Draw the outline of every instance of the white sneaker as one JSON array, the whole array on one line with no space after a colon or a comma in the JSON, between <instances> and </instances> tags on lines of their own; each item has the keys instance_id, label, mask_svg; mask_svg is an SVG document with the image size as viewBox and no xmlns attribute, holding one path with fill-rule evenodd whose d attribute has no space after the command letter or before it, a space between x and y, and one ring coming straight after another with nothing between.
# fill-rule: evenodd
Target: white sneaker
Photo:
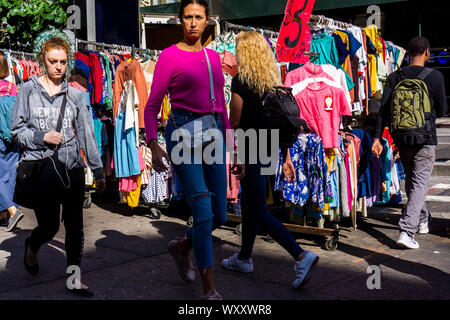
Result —
<instances>
[{"instance_id":1,"label":"white sneaker","mask_svg":"<svg viewBox=\"0 0 450 320\"><path fill-rule=\"evenodd\" d=\"M418 233L421 234L425 234L429 233L429 229L428 222L424 222L426 223L421 223L419 224Z\"/></svg>"},{"instance_id":2,"label":"white sneaker","mask_svg":"<svg viewBox=\"0 0 450 320\"><path fill-rule=\"evenodd\" d=\"M237 271L244 273L249 273L253 272L253 266L252 259L250 258L246 260L240 260L238 257L238 253L237 253L230 257L231 258L225 259L223 260L221 265L226 269L230 270Z\"/></svg>"},{"instance_id":3,"label":"white sneaker","mask_svg":"<svg viewBox=\"0 0 450 320\"><path fill-rule=\"evenodd\" d=\"M216 291L211 291L206 295L202 295L201 298L203 300L223 300L223 297Z\"/></svg>"},{"instance_id":4,"label":"white sneaker","mask_svg":"<svg viewBox=\"0 0 450 320\"><path fill-rule=\"evenodd\" d=\"M399 239L397 242L398 245L406 248L413 249L417 249L419 248L419 244L411 237L405 232L401 232L400 235Z\"/></svg>"}]
</instances>

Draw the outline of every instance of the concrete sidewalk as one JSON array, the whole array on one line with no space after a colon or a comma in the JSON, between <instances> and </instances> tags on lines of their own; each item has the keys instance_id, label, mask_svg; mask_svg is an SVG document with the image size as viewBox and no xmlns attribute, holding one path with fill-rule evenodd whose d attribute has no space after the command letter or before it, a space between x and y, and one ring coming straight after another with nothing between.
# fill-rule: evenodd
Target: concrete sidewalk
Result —
<instances>
[{"instance_id":1,"label":"concrete sidewalk","mask_svg":"<svg viewBox=\"0 0 450 320\"><path fill-rule=\"evenodd\" d=\"M240 244L240 237L233 232L233 224L214 231L215 278L218 291L228 300L376 299L391 300L402 299L450 299L450 240L448 232L450 225L450 216L444 213L432 220L431 234L416 236L421 248L415 251L398 249L395 243L398 238L397 226L400 209L382 208L371 208L369 212L369 218L359 218L357 231L352 231L349 223L344 223L337 250L333 252L324 250L323 238L297 235L298 241L303 248L317 252L320 260L311 280L302 290L296 291L290 286L294 279L293 260L278 244L269 242L262 237L257 238L253 257L255 270L253 274L245 275L220 269L220 261L236 252ZM93 299L134 299L195 300L199 298L201 290L200 279L188 286L178 277L175 266L166 248L169 240L182 237L186 227L186 217L171 217L163 215L160 220L151 220L145 211L143 215L123 216L128 209L124 206L100 201L85 210L85 246L83 262L83 281L96 291ZM49 245L43 246L39 254L40 272L37 276L28 275L23 265L24 241L36 224L35 217L31 210L24 210L25 216L14 233L0 232L0 299L82 299L65 292L65 279L64 226ZM366 283L369 276L366 269L370 265L379 265L382 273L380 290L368 290Z\"/></svg>"}]
</instances>

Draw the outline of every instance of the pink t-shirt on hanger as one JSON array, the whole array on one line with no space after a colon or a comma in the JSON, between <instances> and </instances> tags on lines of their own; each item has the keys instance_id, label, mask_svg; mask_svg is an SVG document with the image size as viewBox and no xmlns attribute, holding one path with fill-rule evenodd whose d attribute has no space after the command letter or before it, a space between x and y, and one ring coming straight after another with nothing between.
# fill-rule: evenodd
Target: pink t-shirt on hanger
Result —
<instances>
[{"instance_id":1,"label":"pink t-shirt on hanger","mask_svg":"<svg viewBox=\"0 0 450 320\"><path fill-rule=\"evenodd\" d=\"M334 87L320 81L308 84L305 89L297 93L295 97L299 105L301 116L307 123L308 127L319 135L323 142L324 148L339 148L339 144L338 133L342 115L352 116L351 108L342 89Z\"/></svg>"}]
</instances>

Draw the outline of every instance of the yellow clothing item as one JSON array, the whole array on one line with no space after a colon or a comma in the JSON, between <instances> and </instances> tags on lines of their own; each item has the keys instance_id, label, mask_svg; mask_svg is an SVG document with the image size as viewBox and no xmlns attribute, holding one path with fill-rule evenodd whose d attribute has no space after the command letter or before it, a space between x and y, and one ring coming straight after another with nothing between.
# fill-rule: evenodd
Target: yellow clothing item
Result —
<instances>
[{"instance_id":1,"label":"yellow clothing item","mask_svg":"<svg viewBox=\"0 0 450 320\"><path fill-rule=\"evenodd\" d=\"M372 96L376 95L377 92L379 88L378 87L378 73L376 65L376 59L375 55L371 54L368 54L368 72L370 81L370 85Z\"/></svg>"},{"instance_id":2,"label":"yellow clothing item","mask_svg":"<svg viewBox=\"0 0 450 320\"><path fill-rule=\"evenodd\" d=\"M331 173L330 169L332 168L336 157L336 149L332 148L327 148L326 150L325 148L326 160L328 168L328 172ZM321 209L322 212L330 210L330 205L327 203L325 203L325 205L323 209Z\"/></svg>"},{"instance_id":3,"label":"yellow clothing item","mask_svg":"<svg viewBox=\"0 0 450 320\"><path fill-rule=\"evenodd\" d=\"M139 200L141 192L141 175L139 175L137 179L137 189L131 192L125 192L124 196L124 200L127 202L129 207L133 208L138 207L139 203Z\"/></svg>"},{"instance_id":4,"label":"yellow clothing item","mask_svg":"<svg viewBox=\"0 0 450 320\"><path fill-rule=\"evenodd\" d=\"M171 109L169 101L168 95L166 95L163 100L162 108L161 113L161 121L163 122L167 120L170 114Z\"/></svg>"},{"instance_id":5,"label":"yellow clothing item","mask_svg":"<svg viewBox=\"0 0 450 320\"><path fill-rule=\"evenodd\" d=\"M329 170L333 167L333 163L336 157L336 149L334 148L327 148L326 150L325 148L326 160L328 168L328 172L331 173L331 170Z\"/></svg>"},{"instance_id":6,"label":"yellow clothing item","mask_svg":"<svg viewBox=\"0 0 450 320\"><path fill-rule=\"evenodd\" d=\"M379 36L377 27L374 24L363 29L372 42L376 48L377 49L377 53L382 54L383 54L384 49L383 44Z\"/></svg>"},{"instance_id":7,"label":"yellow clothing item","mask_svg":"<svg viewBox=\"0 0 450 320\"><path fill-rule=\"evenodd\" d=\"M375 95L378 91L382 89L378 80L377 56L369 54L368 57L368 65L369 63L368 70L370 78L370 83L372 95ZM377 27L374 24L363 29L374 45L377 51L377 55L383 54L384 48L379 36Z\"/></svg>"}]
</instances>

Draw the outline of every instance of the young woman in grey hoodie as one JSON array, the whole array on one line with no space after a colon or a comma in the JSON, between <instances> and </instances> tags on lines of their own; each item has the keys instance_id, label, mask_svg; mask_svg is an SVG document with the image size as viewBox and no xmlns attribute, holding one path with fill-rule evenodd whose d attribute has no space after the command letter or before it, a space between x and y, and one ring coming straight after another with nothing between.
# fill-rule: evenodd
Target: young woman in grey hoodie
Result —
<instances>
[{"instance_id":1,"label":"young woman in grey hoodie","mask_svg":"<svg viewBox=\"0 0 450 320\"><path fill-rule=\"evenodd\" d=\"M28 195L33 198L33 208L39 225L32 232L31 237L26 239L24 262L27 271L32 274L38 274L38 261L37 254L40 247L55 237L60 225L60 206L62 205L62 216L66 230L65 245L68 266L80 267L84 241L83 222L83 208L85 181L84 168L87 164L93 172L96 179L99 191L103 191L105 184L102 163L98 151L91 118L81 92L69 86L66 77L70 57L72 56L70 46L63 36L53 36L62 32L47 32L47 39L39 41L36 44L40 50L38 58L45 71L44 75L33 77L21 86L13 111L11 123L11 135L20 145L22 149L21 161L40 161L39 175L33 176L33 193ZM83 296L90 296L94 293L85 285L78 281L75 286L67 284L67 290ZM61 132L55 132L65 94L67 99ZM83 150L84 158L79 150Z\"/></svg>"}]
</instances>

